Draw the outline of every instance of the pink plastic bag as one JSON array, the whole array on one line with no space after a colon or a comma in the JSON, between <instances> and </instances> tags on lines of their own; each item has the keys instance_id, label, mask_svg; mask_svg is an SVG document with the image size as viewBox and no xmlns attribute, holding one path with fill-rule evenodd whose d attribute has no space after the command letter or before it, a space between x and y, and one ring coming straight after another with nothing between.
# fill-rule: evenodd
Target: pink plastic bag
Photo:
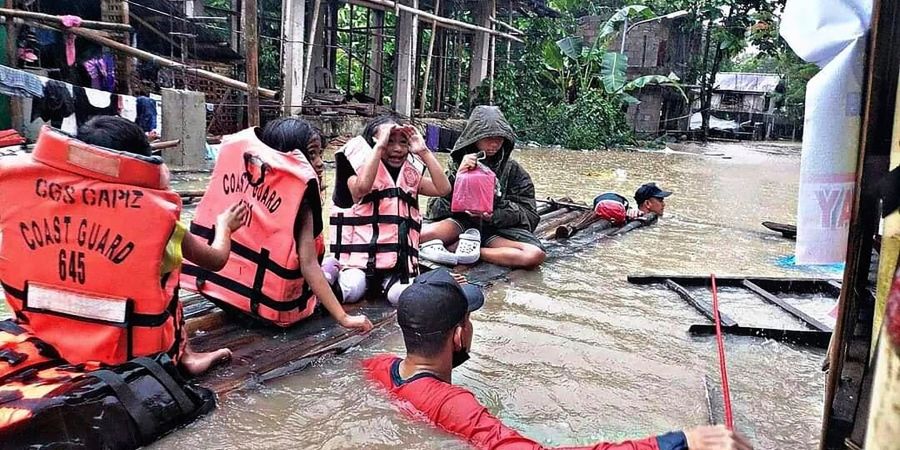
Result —
<instances>
[{"instance_id":1,"label":"pink plastic bag","mask_svg":"<svg viewBox=\"0 0 900 450\"><path fill-rule=\"evenodd\" d=\"M451 205L451 212L469 212L475 214L481 214L490 216L493 212L493 205L496 177L493 172L482 164L478 164L475 169L458 174L455 181Z\"/></svg>"}]
</instances>

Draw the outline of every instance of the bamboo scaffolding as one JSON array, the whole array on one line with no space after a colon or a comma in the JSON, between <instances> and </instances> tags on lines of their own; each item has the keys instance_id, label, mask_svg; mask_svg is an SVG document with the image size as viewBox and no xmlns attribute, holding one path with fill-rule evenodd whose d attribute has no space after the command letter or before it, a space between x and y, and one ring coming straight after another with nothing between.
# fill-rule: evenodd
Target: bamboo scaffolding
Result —
<instances>
[{"instance_id":1,"label":"bamboo scaffolding","mask_svg":"<svg viewBox=\"0 0 900 450\"><path fill-rule=\"evenodd\" d=\"M63 26L62 21L62 17L54 15L19 10L11 8L0 8L0 16L34 20L51 23L55 25ZM133 30L131 26L126 24L86 20L82 20L78 28L92 29L97 30L105 30L129 32Z\"/></svg>"}]
</instances>

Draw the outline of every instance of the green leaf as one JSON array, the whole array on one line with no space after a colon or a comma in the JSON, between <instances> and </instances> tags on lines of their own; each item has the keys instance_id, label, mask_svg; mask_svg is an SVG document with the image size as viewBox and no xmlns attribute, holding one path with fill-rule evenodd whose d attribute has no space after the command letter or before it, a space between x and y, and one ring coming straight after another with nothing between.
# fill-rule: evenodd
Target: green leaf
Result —
<instances>
[{"instance_id":1,"label":"green leaf","mask_svg":"<svg viewBox=\"0 0 900 450\"><path fill-rule=\"evenodd\" d=\"M638 99L626 93L620 93L620 98L626 103L630 105L636 105L641 103L642 102Z\"/></svg>"},{"instance_id":2,"label":"green leaf","mask_svg":"<svg viewBox=\"0 0 900 450\"><path fill-rule=\"evenodd\" d=\"M625 84L627 67L627 55L616 52L608 52L603 56L601 68L601 80L607 93L615 93L621 90Z\"/></svg>"},{"instance_id":3,"label":"green leaf","mask_svg":"<svg viewBox=\"0 0 900 450\"><path fill-rule=\"evenodd\" d=\"M641 5L630 5L620 9L609 18L605 23L598 34L598 39L604 39L621 28L619 24L623 22L626 18L631 19L634 18L639 20L653 17L653 12L648 7ZM634 21L629 20L630 23Z\"/></svg>"},{"instance_id":4,"label":"green leaf","mask_svg":"<svg viewBox=\"0 0 900 450\"><path fill-rule=\"evenodd\" d=\"M572 59L578 59L582 52L584 46L583 40L578 37L566 37L556 42L557 46L562 53Z\"/></svg>"},{"instance_id":5,"label":"green leaf","mask_svg":"<svg viewBox=\"0 0 900 450\"><path fill-rule=\"evenodd\" d=\"M687 97L682 87L678 82L678 77L654 75L645 76L639 77L629 82L622 87L622 91L626 92L642 88L649 85L656 85L672 87L679 91L683 98L687 101Z\"/></svg>"},{"instance_id":6,"label":"green leaf","mask_svg":"<svg viewBox=\"0 0 900 450\"><path fill-rule=\"evenodd\" d=\"M542 49L544 63L547 67L557 71L562 71L564 68L564 57L560 50L560 48L552 43L548 42Z\"/></svg>"}]
</instances>

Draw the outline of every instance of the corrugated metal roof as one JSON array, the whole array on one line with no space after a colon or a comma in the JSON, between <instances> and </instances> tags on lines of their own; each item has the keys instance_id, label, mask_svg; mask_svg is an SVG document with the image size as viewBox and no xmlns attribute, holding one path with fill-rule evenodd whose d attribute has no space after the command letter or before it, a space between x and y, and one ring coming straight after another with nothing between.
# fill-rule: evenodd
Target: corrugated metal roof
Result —
<instances>
[{"instance_id":1,"label":"corrugated metal roof","mask_svg":"<svg viewBox=\"0 0 900 450\"><path fill-rule=\"evenodd\" d=\"M745 92L768 93L774 92L781 81L781 76L774 74L748 73L734 72L725 72L716 74L716 80L714 90L721 91L734 91Z\"/></svg>"}]
</instances>

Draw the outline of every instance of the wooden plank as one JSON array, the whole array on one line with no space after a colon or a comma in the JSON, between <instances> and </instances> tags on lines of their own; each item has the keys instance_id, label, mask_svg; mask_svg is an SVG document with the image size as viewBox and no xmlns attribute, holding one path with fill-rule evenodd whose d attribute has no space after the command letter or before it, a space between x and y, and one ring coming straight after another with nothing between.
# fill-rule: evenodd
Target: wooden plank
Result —
<instances>
[{"instance_id":1,"label":"wooden plank","mask_svg":"<svg viewBox=\"0 0 900 450\"><path fill-rule=\"evenodd\" d=\"M750 281L772 292L813 293L826 293L830 295L834 289L829 283L833 280L821 278L757 277L724 276L716 276L718 287L741 287L745 279ZM630 283L642 285L651 284L660 284L670 279L686 287L710 286L709 276L697 276L678 274L656 274L650 275L636 274L627 276Z\"/></svg>"},{"instance_id":2,"label":"wooden plank","mask_svg":"<svg viewBox=\"0 0 900 450\"><path fill-rule=\"evenodd\" d=\"M714 380L708 375L704 375L704 384L706 395L708 415L708 425L724 424L724 406L723 397L720 386L720 383Z\"/></svg>"},{"instance_id":3,"label":"wooden plank","mask_svg":"<svg viewBox=\"0 0 900 450\"><path fill-rule=\"evenodd\" d=\"M765 338L793 344L810 346L826 349L830 340L831 333L809 330L789 330L753 327L733 326L728 327L722 327L722 332L730 335L741 336L747 336ZM694 324L689 327L689 334L697 336L708 336L715 335L715 326L710 324Z\"/></svg>"},{"instance_id":4,"label":"wooden plank","mask_svg":"<svg viewBox=\"0 0 900 450\"><path fill-rule=\"evenodd\" d=\"M696 298L683 287L676 282L668 278L665 282L666 287L675 292L686 302L692 306L710 320L715 321L714 314L712 306ZM723 327L732 327L737 326L737 322L732 319L728 316L720 311L719 314L720 320Z\"/></svg>"},{"instance_id":5,"label":"wooden plank","mask_svg":"<svg viewBox=\"0 0 900 450\"><path fill-rule=\"evenodd\" d=\"M539 237L548 230L555 230L556 227L560 225L569 223L577 220L585 213L581 211L575 211L568 210L563 214L547 220L542 220L534 230L534 234Z\"/></svg>"},{"instance_id":6,"label":"wooden plank","mask_svg":"<svg viewBox=\"0 0 900 450\"><path fill-rule=\"evenodd\" d=\"M781 233L783 237L791 239L796 239L797 231L797 227L794 225L777 223L775 222L762 222L762 225L767 229Z\"/></svg>"},{"instance_id":7,"label":"wooden plank","mask_svg":"<svg viewBox=\"0 0 900 450\"><path fill-rule=\"evenodd\" d=\"M627 233L636 229L651 225L658 221L658 216L653 213L648 213L648 214L638 219L630 221L624 226L614 232L609 235L611 236L616 236Z\"/></svg>"},{"instance_id":8,"label":"wooden plank","mask_svg":"<svg viewBox=\"0 0 900 450\"><path fill-rule=\"evenodd\" d=\"M767 291L749 280L744 280L743 286L767 302L776 306L787 312L807 325L816 330L831 333L832 331L831 327L823 324L819 321L781 299L775 295Z\"/></svg>"}]
</instances>

